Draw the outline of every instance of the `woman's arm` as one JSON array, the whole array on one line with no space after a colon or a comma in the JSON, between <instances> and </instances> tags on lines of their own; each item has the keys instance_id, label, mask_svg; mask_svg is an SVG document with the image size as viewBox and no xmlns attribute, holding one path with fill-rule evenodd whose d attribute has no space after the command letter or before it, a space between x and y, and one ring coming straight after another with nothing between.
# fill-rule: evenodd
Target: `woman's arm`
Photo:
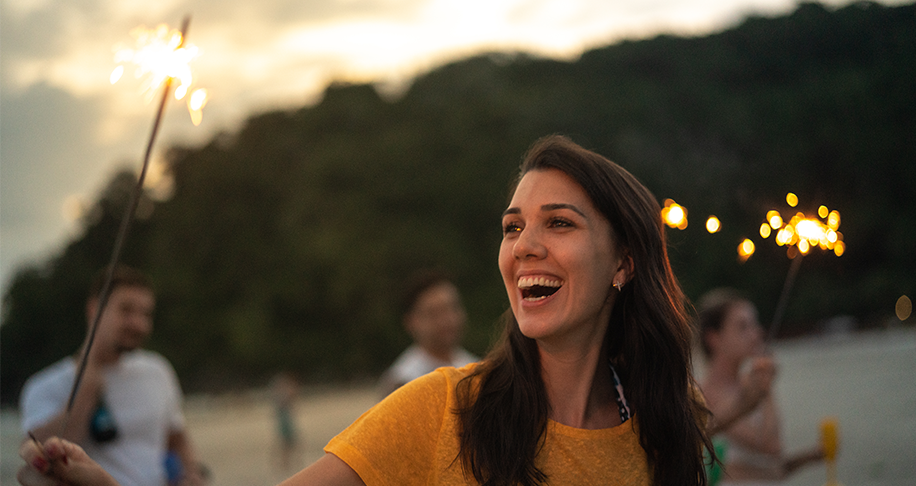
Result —
<instances>
[{"instance_id":1,"label":"woman's arm","mask_svg":"<svg viewBox=\"0 0 916 486\"><path fill-rule=\"evenodd\" d=\"M824 450L820 447L816 447L809 450L789 456L784 462L783 468L786 476L790 475L800 468L810 463L820 461L824 459Z\"/></svg>"},{"instance_id":2,"label":"woman's arm","mask_svg":"<svg viewBox=\"0 0 916 486\"><path fill-rule=\"evenodd\" d=\"M780 430L780 420L775 401L772 396L768 396L758 408L750 415L738 421L725 432L728 439L743 446L751 451L778 456L782 454L782 446Z\"/></svg>"},{"instance_id":3,"label":"woman's arm","mask_svg":"<svg viewBox=\"0 0 916 486\"><path fill-rule=\"evenodd\" d=\"M40 446L33 440L24 441L20 449L20 456L27 463L20 468L17 476L18 481L25 486L49 486L54 485L77 486L121 486L76 444L55 437L50 439ZM321 459L282 483L281 486L366 486L353 469L333 454L326 454Z\"/></svg>"},{"instance_id":4,"label":"woman's arm","mask_svg":"<svg viewBox=\"0 0 916 486\"><path fill-rule=\"evenodd\" d=\"M773 455L781 455L782 447L780 429L780 417L774 396L770 391L775 375L775 364L771 357L764 356L753 359L750 372L740 377L740 388L715 400L710 397L710 407L714 413L719 413L725 416L729 415L728 411L743 408L740 402L745 400L748 390L765 391L762 397L756 397L758 405L733 422L724 432L730 441L737 443L752 451Z\"/></svg>"},{"instance_id":5,"label":"woman's arm","mask_svg":"<svg viewBox=\"0 0 916 486\"><path fill-rule=\"evenodd\" d=\"M726 430L752 412L771 394L772 384L775 374L775 366L769 358L755 360L747 375L742 378L740 389L736 397L731 401L725 401L728 405L715 412L707 427L707 434L711 437Z\"/></svg>"},{"instance_id":6,"label":"woman's arm","mask_svg":"<svg viewBox=\"0 0 916 486\"><path fill-rule=\"evenodd\" d=\"M278 486L365 486L365 484L356 472L342 460L330 453L326 453L325 455L310 466L304 469L292 477L283 482Z\"/></svg>"}]
</instances>

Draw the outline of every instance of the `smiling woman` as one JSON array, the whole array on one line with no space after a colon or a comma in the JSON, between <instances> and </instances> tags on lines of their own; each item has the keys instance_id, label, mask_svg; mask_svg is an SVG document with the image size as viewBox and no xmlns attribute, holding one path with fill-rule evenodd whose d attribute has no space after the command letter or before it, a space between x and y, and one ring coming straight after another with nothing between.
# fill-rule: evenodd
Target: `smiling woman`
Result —
<instances>
[{"instance_id":1,"label":"smiling woman","mask_svg":"<svg viewBox=\"0 0 916 486\"><path fill-rule=\"evenodd\" d=\"M329 442L321 459L282 484L287 485L452 485L477 484L493 486L556 484L657 485L706 485L701 451L710 445L704 431L707 411L697 395L690 371L690 334L682 295L668 262L659 205L649 191L623 168L561 136L550 136L536 143L526 156L508 209L504 213L499 265L510 303L502 339L483 361L458 368L444 367L400 387ZM44 472L71 480L71 484L110 484L74 445L50 442L42 450L28 442L21 453L31 467L22 474ZM78 475L96 482L73 481ZM53 460L65 454L70 462Z\"/></svg>"},{"instance_id":2,"label":"smiling woman","mask_svg":"<svg viewBox=\"0 0 916 486\"><path fill-rule=\"evenodd\" d=\"M566 485L557 478L578 464L567 484L580 484L593 474L600 484L707 484L699 451L710 445L703 429L707 411L698 399L690 370L690 332L685 315L684 298L669 265L659 205L650 192L623 168L563 137L553 136L538 141L525 157L509 208L504 212L499 264L513 312L507 314L503 340L458 387L462 426L461 460L481 484L538 484L544 480ZM543 457L564 457L555 447L573 429L581 441L572 455L551 463ZM607 442L601 431L618 430L618 442Z\"/></svg>"}]
</instances>

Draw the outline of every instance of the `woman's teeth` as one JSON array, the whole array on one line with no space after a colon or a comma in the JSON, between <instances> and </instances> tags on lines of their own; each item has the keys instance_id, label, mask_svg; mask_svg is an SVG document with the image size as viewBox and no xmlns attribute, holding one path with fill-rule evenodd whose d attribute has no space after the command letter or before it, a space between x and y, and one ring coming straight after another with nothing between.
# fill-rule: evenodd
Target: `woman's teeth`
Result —
<instances>
[{"instance_id":1,"label":"woman's teeth","mask_svg":"<svg viewBox=\"0 0 916 486\"><path fill-rule=\"evenodd\" d=\"M545 277L521 277L518 281L518 287L521 291L523 299L530 301L534 301L541 300L555 293L562 285L562 281L557 279L553 279Z\"/></svg>"}]
</instances>

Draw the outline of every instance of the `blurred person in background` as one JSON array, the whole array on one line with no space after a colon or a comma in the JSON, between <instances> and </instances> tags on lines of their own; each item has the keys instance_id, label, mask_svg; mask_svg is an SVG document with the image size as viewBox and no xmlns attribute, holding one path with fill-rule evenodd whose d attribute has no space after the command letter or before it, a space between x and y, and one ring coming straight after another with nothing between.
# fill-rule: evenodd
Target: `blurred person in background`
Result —
<instances>
[{"instance_id":1,"label":"blurred person in background","mask_svg":"<svg viewBox=\"0 0 916 486\"><path fill-rule=\"evenodd\" d=\"M285 482L282 486L476 484L499 485L707 485L702 450L711 446L706 436L707 411L691 374L691 329L686 309L686 300L670 267L658 200L627 170L559 135L537 141L525 156L509 205L502 215L503 236L497 261L511 309L504 314L504 335L483 361L458 368L442 367L397 389L329 442L323 457ZM20 470L20 481L31 486L54 476L75 485L107 486L116 484L74 444L53 438L41 445L28 443L19 451L26 464Z\"/></svg>"},{"instance_id":2,"label":"blurred person in background","mask_svg":"<svg viewBox=\"0 0 916 486\"><path fill-rule=\"evenodd\" d=\"M401 304L402 323L414 342L396 359L379 380L379 389L384 397L403 385L438 368L445 366L460 367L480 359L460 346L466 323L466 314L458 289L444 272L427 269L416 272L407 280Z\"/></svg>"},{"instance_id":3,"label":"blurred person in background","mask_svg":"<svg viewBox=\"0 0 916 486\"><path fill-rule=\"evenodd\" d=\"M153 289L145 274L124 265L114 268L109 299L100 320L81 383L68 419L66 409L80 359L87 345L88 335L80 351L53 364L29 378L23 389L20 400L21 425L24 435L29 434L42 441L57 434L82 446L87 454L123 485L163 486L167 483L194 486L204 483L184 422L181 391L173 368L162 355L141 348L151 333L155 299ZM86 305L86 318L89 325L95 321L107 272L107 268L98 272L91 286Z\"/></svg>"},{"instance_id":4,"label":"blurred person in background","mask_svg":"<svg viewBox=\"0 0 916 486\"><path fill-rule=\"evenodd\" d=\"M781 415L771 387L776 374L776 365L766 346L756 307L734 289L722 288L709 291L697 302L701 345L707 360L706 373L701 387L713 416L709 431L711 436L721 432L721 438L715 438L716 449L723 467L720 485L743 484L777 485L798 468L823 458L823 451L818 447L790 456L784 454L781 433Z\"/></svg>"},{"instance_id":5,"label":"blurred person in background","mask_svg":"<svg viewBox=\"0 0 916 486\"><path fill-rule=\"evenodd\" d=\"M296 423L295 414L296 403L299 391L299 382L293 374L287 371L281 371L272 378L270 384L271 394L274 406L280 455L280 467L282 471L289 471L290 467L299 465L294 459L296 454L299 450L300 441L298 428Z\"/></svg>"}]
</instances>

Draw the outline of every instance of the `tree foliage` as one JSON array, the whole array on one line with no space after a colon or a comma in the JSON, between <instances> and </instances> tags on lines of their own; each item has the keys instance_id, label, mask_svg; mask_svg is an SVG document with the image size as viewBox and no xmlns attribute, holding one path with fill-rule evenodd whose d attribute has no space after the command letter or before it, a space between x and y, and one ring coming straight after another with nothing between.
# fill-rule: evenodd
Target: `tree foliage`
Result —
<instances>
[{"instance_id":1,"label":"tree foliage","mask_svg":"<svg viewBox=\"0 0 916 486\"><path fill-rule=\"evenodd\" d=\"M587 52L575 62L560 62L514 52L483 55L446 65L421 77L397 100L385 100L369 85L331 84L318 105L254 115L237 133L223 134L201 147L175 147L168 152L175 193L135 226L128 240L125 260L151 273L160 296L152 345L172 360L187 388L206 389L253 383L280 367L295 370L308 380L339 380L376 374L408 343L395 311L399 283L410 270L425 266L444 267L456 276L470 312L469 348L481 354L490 342L493 323L507 305L495 262L499 241L499 217L523 151L539 136L560 132L626 166L661 199L671 197L688 208L690 224L686 230L669 232L674 267L691 299L718 285L742 288L758 303L764 322L771 316L789 266L784 249L755 235L767 209L789 210L782 199L789 190L799 194L806 214L821 204L841 210L848 252L840 258L816 252L806 258L787 311L786 334L798 333L831 316L847 313L866 323L886 318L899 295L916 293L916 259L912 250L916 229L916 7L858 3L834 11L818 4L801 4L793 14L778 18L751 17L731 30L695 39L666 36L620 43ZM4 297L2 337L2 397L12 401L27 374L76 349L82 337L85 287L90 275L107 261L132 175L116 175L82 233L57 257L40 266L21 269ZM742 265L736 259L737 243L746 236L757 241L758 253ZM707 235L702 224L709 213L725 223L721 233Z\"/></svg>"}]
</instances>

